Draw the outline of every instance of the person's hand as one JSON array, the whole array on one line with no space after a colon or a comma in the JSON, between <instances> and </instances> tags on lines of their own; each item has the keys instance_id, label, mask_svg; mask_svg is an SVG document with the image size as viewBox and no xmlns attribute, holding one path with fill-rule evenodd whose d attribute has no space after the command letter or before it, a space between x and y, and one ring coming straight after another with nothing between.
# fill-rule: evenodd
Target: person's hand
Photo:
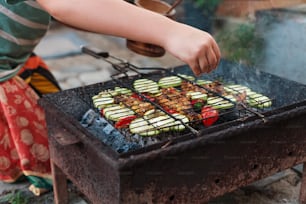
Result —
<instances>
[{"instance_id":1,"label":"person's hand","mask_svg":"<svg viewBox=\"0 0 306 204\"><path fill-rule=\"evenodd\" d=\"M210 34L201 30L191 27L186 25L180 24L177 30L173 31L172 35L167 37L166 45L164 46L166 50L176 57L188 64L192 70L195 75L198 76L202 73L208 73L215 69L219 63L221 54L218 45Z\"/></svg>"}]
</instances>

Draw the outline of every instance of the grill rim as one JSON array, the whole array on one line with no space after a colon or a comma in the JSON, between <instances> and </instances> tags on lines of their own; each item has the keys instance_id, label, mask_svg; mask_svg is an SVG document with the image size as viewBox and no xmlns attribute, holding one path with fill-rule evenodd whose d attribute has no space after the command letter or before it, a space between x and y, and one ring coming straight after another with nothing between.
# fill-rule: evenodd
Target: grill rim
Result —
<instances>
[{"instance_id":1,"label":"grill rim","mask_svg":"<svg viewBox=\"0 0 306 204\"><path fill-rule=\"evenodd\" d=\"M63 112L54 104L50 103L54 98L54 94L50 94L42 97L38 102L44 107L49 107L45 111L49 116L63 114L62 117L57 119L57 121L67 128L73 126L74 130L67 130L70 131L78 131L82 136L81 138L77 135L81 142L89 143L94 142L95 144L100 143L102 145L92 145L96 147L104 147L99 150L106 154L111 160L118 162L119 168L123 168L131 164L135 164L153 157L152 155L158 156L162 156L165 154L169 154L179 152L205 144L215 138L227 138L234 134L248 131L262 125L266 125L281 120L286 120L291 117L306 114L306 100L269 111L264 113L267 122L255 116L249 118L245 121L242 122L237 120L228 122L211 128L200 130L200 136L185 140L168 146L164 148L156 148L148 152L152 145L138 149L140 151L130 151L126 153L119 153L115 151L110 147L91 134L77 121L71 116ZM187 137L193 133L187 134L181 137ZM205 132L208 134L204 136Z\"/></svg>"},{"instance_id":2,"label":"grill rim","mask_svg":"<svg viewBox=\"0 0 306 204\"><path fill-rule=\"evenodd\" d=\"M83 127L79 123L81 117L80 114L76 117L72 117L72 115L64 112L59 101L61 95L73 94L78 96L77 98L81 103L85 103L88 107L87 111L90 107L89 103L90 97L87 93L94 94L92 91L98 89L102 90L111 89L118 85L115 81L105 81L107 82L98 83L82 87L67 90L57 93L45 95L38 101L48 113L50 109L56 110L54 117L64 114L60 119L63 124L67 127L72 125L75 129L71 131L78 131L87 138L95 139L93 141L101 143L103 148L112 159L123 159L137 155L141 155L150 152L159 150L167 141L143 147L135 151L129 151L125 153L119 153L95 137ZM251 116L244 121L240 121L237 119L220 124L207 128L199 130L199 138L202 138L205 133L208 138L209 135L216 134L216 132L221 132L233 127L242 129L240 125L253 124L253 121L259 117L255 116ZM255 77L261 74L265 77L274 77L279 80L283 80L299 88L306 89L306 85L286 79L258 70L251 69L248 67L242 67L242 65L227 61L223 59L220 64L223 64L227 70L229 67L236 66L238 71L242 68L248 69L245 71L255 73ZM306 99L298 102L292 101L291 105L285 105L280 107L276 107L263 113L266 117L270 116L277 117L279 113L281 115L285 112L287 112L299 107L304 111L303 107L306 103ZM178 137L175 137L172 144L165 149L184 142L192 141L193 138L197 139L197 137L189 138L192 133L188 133ZM181 65L170 69L175 73L181 68L187 67L185 65Z\"/></svg>"}]
</instances>

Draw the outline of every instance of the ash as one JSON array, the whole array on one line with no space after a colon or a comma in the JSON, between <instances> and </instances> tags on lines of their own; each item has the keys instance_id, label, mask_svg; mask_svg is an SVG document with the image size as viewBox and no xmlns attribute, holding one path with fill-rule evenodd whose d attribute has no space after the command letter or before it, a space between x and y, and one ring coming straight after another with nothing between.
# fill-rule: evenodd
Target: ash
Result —
<instances>
[{"instance_id":1,"label":"ash","mask_svg":"<svg viewBox=\"0 0 306 204\"><path fill-rule=\"evenodd\" d=\"M123 153L127 152L141 148L145 144L142 144L137 142L129 141L116 129L106 120L93 110L89 109L83 116L81 121L80 122L82 126L88 130L91 134L110 147L119 153Z\"/></svg>"}]
</instances>

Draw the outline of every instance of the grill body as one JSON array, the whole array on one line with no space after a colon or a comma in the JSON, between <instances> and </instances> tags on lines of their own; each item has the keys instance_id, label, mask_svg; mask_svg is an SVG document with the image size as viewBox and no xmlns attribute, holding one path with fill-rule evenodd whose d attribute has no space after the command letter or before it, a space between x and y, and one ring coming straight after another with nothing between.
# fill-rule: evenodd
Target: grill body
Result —
<instances>
[{"instance_id":1,"label":"grill body","mask_svg":"<svg viewBox=\"0 0 306 204\"><path fill-rule=\"evenodd\" d=\"M91 107L90 100L92 95L102 89L110 88L116 85L113 81L64 91L59 93L45 96L40 100L40 104L45 108L49 133L50 149L53 165L72 181L78 188L93 203L204 203L211 199L245 185L306 161L306 151L305 147L306 139L306 89L304 85L232 63L223 61L217 71L212 74L214 78L222 77L227 80L246 85L276 99L274 108L264 113L265 119L254 116L250 117L245 120L236 120L206 129L200 130L200 135L196 137L191 134L187 134L173 140L169 146L162 148L163 144L159 144L132 152L121 154L116 152L86 131L79 123L81 117ZM176 72L190 74L189 67L184 66L173 69ZM306 201L302 192L300 200ZM55 180L55 188L59 188L56 183L60 182Z\"/></svg>"}]
</instances>

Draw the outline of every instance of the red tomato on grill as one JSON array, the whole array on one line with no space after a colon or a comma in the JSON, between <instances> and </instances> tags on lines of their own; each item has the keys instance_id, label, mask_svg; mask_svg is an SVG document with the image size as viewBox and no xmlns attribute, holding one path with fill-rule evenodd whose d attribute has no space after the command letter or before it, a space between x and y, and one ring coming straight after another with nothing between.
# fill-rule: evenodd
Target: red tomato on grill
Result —
<instances>
[{"instance_id":1,"label":"red tomato on grill","mask_svg":"<svg viewBox=\"0 0 306 204\"><path fill-rule=\"evenodd\" d=\"M136 116L134 115L130 115L132 116L123 117L125 118L120 118L115 124L115 128L119 128L118 129L127 127L135 118L136 120Z\"/></svg>"},{"instance_id":2,"label":"red tomato on grill","mask_svg":"<svg viewBox=\"0 0 306 204\"><path fill-rule=\"evenodd\" d=\"M203 120L202 121L204 125L204 126L208 127L212 125L218 120L219 116L218 111L215 109L209 106L204 106L201 111L201 115Z\"/></svg>"}]
</instances>

